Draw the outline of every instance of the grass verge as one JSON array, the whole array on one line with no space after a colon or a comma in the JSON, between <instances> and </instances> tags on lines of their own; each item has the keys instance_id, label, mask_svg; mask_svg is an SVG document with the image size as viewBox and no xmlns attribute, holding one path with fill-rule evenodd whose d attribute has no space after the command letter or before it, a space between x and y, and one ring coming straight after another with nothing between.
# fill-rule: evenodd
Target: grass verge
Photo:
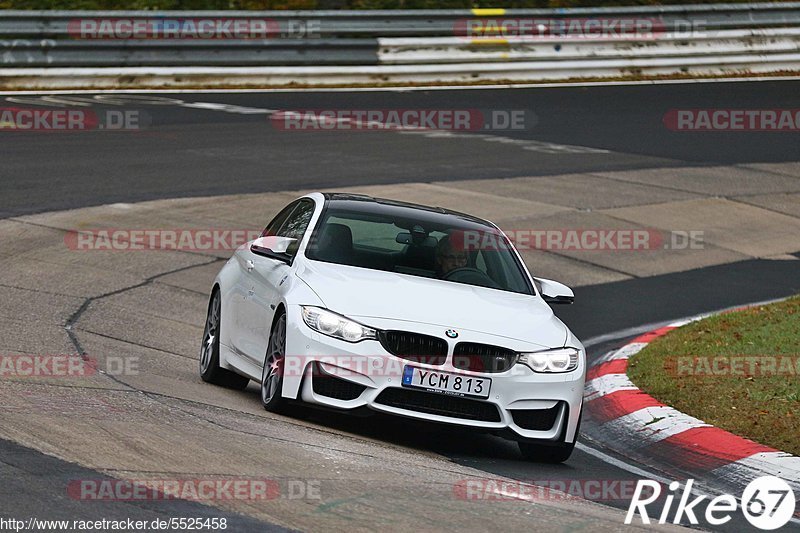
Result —
<instances>
[{"instance_id":1,"label":"grass verge","mask_svg":"<svg viewBox=\"0 0 800 533\"><path fill-rule=\"evenodd\" d=\"M628 376L640 389L670 406L713 425L763 444L800 456L800 296L782 302L714 316L682 327L652 342L629 361Z\"/></svg>"}]
</instances>

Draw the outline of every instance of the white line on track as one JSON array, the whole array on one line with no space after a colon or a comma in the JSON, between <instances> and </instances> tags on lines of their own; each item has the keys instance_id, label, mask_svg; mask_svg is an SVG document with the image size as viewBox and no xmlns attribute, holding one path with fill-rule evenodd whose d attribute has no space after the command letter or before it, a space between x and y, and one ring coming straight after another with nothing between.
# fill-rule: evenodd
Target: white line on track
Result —
<instances>
[{"instance_id":1,"label":"white line on track","mask_svg":"<svg viewBox=\"0 0 800 533\"><path fill-rule=\"evenodd\" d=\"M44 95L40 96L17 94L5 97L6 102L49 107L90 107L94 104L101 105L144 105L167 106L250 115L261 114L276 117L278 121L290 120L301 129L305 128L299 123L308 121L310 129L323 131L331 129L320 125L320 117L313 113L307 114L298 111L251 107L211 102L188 102L178 99L158 96L124 95L116 96L105 94L97 94L90 98L72 95ZM528 139L517 139L493 133L479 133L486 130L477 130L469 132L451 131L432 128L402 127L390 127L388 122L374 121L365 121L366 129L384 130L395 134L420 135L435 139L465 139L473 141L477 140L515 147L528 151L546 154L611 154L611 151L599 148L554 143ZM336 122L350 126L360 121L346 117L334 119ZM362 129L361 125L352 129Z\"/></svg>"},{"instance_id":2,"label":"white line on track","mask_svg":"<svg viewBox=\"0 0 800 533\"><path fill-rule=\"evenodd\" d=\"M595 448L589 446L581 442L577 442L575 448L611 465L643 478L651 479L663 484L668 485L673 481L654 473L629 464L621 460L611 456Z\"/></svg>"}]
</instances>

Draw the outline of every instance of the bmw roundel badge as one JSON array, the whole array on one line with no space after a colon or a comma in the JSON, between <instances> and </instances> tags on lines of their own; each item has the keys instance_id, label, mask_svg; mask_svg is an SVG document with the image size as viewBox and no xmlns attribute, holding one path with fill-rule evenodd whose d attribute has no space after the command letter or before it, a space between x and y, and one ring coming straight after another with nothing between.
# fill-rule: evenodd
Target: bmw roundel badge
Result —
<instances>
[{"instance_id":1,"label":"bmw roundel badge","mask_svg":"<svg viewBox=\"0 0 800 533\"><path fill-rule=\"evenodd\" d=\"M459 334L458 333L456 330L452 329L448 329L445 333L447 337L452 338L457 338Z\"/></svg>"}]
</instances>

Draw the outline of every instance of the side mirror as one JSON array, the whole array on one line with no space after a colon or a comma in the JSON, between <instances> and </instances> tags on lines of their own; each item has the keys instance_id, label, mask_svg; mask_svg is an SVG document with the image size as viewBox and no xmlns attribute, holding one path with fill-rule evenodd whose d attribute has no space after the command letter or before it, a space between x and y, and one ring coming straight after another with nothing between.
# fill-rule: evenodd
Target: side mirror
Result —
<instances>
[{"instance_id":1,"label":"side mirror","mask_svg":"<svg viewBox=\"0 0 800 533\"><path fill-rule=\"evenodd\" d=\"M291 263L293 256L291 252L297 248L297 239L285 237L270 236L256 238L252 243L250 247L251 252L257 255L281 261L287 264Z\"/></svg>"},{"instance_id":2,"label":"side mirror","mask_svg":"<svg viewBox=\"0 0 800 533\"><path fill-rule=\"evenodd\" d=\"M549 303L556 304L572 304L574 301L574 294L572 290L565 285L555 281L542 278L534 278L535 281L544 300Z\"/></svg>"}]
</instances>

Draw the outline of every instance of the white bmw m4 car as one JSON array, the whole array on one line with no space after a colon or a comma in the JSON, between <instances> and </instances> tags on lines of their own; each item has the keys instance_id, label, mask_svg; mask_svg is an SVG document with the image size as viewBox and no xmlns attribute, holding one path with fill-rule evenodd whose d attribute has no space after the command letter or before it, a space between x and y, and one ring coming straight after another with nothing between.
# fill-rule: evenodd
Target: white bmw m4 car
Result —
<instances>
[{"instance_id":1,"label":"white bmw m4 car","mask_svg":"<svg viewBox=\"0 0 800 533\"><path fill-rule=\"evenodd\" d=\"M204 381L243 390L251 379L260 382L262 403L268 411L280 411L290 400L342 410L368 409L399 416L473 428L516 440L524 457L534 461L563 462L571 455L578 434L586 369L585 347L553 313L548 303L572 303L573 291L558 282L532 277L515 248L496 225L468 214L360 195L313 193L293 201L268 224L261 237L238 249L218 274L212 288L200 354L200 373Z\"/></svg>"}]
</instances>

